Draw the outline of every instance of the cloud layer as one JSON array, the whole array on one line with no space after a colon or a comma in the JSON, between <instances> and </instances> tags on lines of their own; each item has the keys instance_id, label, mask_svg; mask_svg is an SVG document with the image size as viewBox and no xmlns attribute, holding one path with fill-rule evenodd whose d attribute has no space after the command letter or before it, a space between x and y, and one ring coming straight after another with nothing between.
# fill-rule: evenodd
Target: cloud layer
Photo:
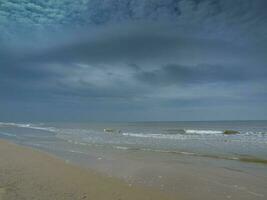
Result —
<instances>
[{"instance_id":1,"label":"cloud layer","mask_svg":"<svg viewBox=\"0 0 267 200\"><path fill-rule=\"evenodd\" d=\"M221 1L217 0L148 0L144 1L118 0L48 1L44 3L32 0L26 1L9 0L0 3L0 44L0 88L1 92L0 107L0 120L145 120L196 120L219 119L259 119L266 118L267 102L266 84L267 66L267 59L265 55L267 51L267 15L265 11L267 5L264 0Z\"/></svg>"}]
</instances>

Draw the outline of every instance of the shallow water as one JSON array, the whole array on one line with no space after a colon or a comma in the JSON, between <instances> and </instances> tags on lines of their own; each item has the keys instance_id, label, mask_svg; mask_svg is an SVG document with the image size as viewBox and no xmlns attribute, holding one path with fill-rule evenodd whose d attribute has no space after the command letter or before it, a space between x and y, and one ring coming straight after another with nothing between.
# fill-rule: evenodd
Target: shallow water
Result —
<instances>
[{"instance_id":1,"label":"shallow water","mask_svg":"<svg viewBox=\"0 0 267 200\"><path fill-rule=\"evenodd\" d=\"M258 159L263 160L267 159L267 121L228 121L226 122L147 122L125 123L72 123L27 124L1 123L0 126L1 135L5 137L26 139L30 142L36 138L41 138L46 135L78 145L88 145L103 146L123 150L133 150L176 153L199 156L204 156L218 158L248 160L252 161ZM224 134L224 130L231 130L238 131L238 134L232 134L228 135ZM27 134L16 134L16 129L20 132L24 132L26 128ZM49 132L51 134L37 134L41 131Z\"/></svg>"}]
</instances>

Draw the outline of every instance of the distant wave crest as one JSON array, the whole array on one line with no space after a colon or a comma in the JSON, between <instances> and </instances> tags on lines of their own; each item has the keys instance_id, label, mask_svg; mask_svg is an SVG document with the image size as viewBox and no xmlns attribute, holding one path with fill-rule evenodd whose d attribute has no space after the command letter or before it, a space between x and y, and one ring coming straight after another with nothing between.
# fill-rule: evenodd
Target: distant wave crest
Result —
<instances>
[{"instance_id":1,"label":"distant wave crest","mask_svg":"<svg viewBox=\"0 0 267 200\"><path fill-rule=\"evenodd\" d=\"M194 129L186 130L180 129L176 131L174 130L163 131L163 133L156 134L150 133L139 133L123 132L122 134L123 136L134 137L147 138L166 139L182 139L187 137L188 136L197 135L195 136L202 135L214 135L223 134L223 131L215 130L192 130Z\"/></svg>"},{"instance_id":2,"label":"distant wave crest","mask_svg":"<svg viewBox=\"0 0 267 200\"><path fill-rule=\"evenodd\" d=\"M32 124L15 123L8 122L0 122L0 126L10 126L24 128L34 129L38 130L42 130L52 132L56 132L56 129L52 127L43 127Z\"/></svg>"},{"instance_id":3,"label":"distant wave crest","mask_svg":"<svg viewBox=\"0 0 267 200\"><path fill-rule=\"evenodd\" d=\"M194 130L188 129L190 130L186 130L184 131L188 134L201 134L199 135L204 134L223 134L224 131L216 130Z\"/></svg>"}]
</instances>

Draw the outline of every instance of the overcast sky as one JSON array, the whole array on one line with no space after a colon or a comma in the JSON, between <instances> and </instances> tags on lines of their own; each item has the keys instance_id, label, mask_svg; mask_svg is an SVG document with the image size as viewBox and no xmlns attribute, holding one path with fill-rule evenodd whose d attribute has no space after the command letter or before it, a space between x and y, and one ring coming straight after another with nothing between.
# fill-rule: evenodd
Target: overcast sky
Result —
<instances>
[{"instance_id":1,"label":"overcast sky","mask_svg":"<svg viewBox=\"0 0 267 200\"><path fill-rule=\"evenodd\" d=\"M267 119L267 0L261 0L67 0L0 0L0 121L93 121L192 120L228 120Z\"/></svg>"}]
</instances>

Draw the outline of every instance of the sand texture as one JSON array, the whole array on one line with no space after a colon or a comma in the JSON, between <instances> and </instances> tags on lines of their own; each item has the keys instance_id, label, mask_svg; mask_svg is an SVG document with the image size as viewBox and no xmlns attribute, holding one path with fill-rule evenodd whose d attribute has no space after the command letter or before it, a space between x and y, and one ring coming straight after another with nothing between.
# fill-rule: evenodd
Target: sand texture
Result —
<instances>
[{"instance_id":1,"label":"sand texture","mask_svg":"<svg viewBox=\"0 0 267 200\"><path fill-rule=\"evenodd\" d=\"M80 168L70 164L66 164L66 162L42 152L25 147L20 146L1 140L0 141L0 200L64 200L88 199L97 200L143 200L147 199L160 200L169 199L159 191L129 185L120 180L104 176L90 170Z\"/></svg>"}]
</instances>

